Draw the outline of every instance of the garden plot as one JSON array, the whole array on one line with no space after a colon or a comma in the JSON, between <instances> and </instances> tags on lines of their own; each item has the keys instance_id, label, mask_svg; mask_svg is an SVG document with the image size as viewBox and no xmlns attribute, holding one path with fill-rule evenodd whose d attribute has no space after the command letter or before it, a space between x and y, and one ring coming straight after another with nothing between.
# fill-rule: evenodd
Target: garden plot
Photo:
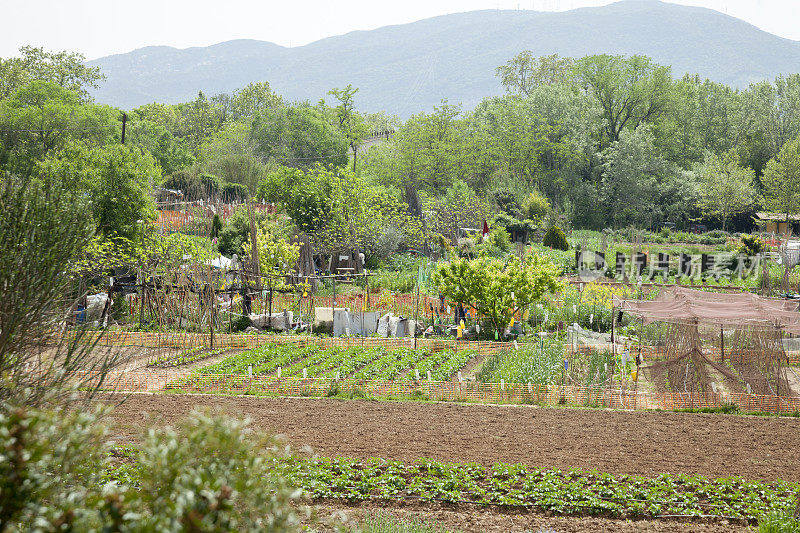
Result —
<instances>
[{"instance_id":1,"label":"garden plot","mask_svg":"<svg viewBox=\"0 0 800 533\"><path fill-rule=\"evenodd\" d=\"M542 408L523 406L462 405L449 403L381 402L311 398L264 398L205 395L133 395L114 410L112 435L118 443L135 442L141 433L143 419L154 419L158 424L175 426L195 408L209 408L252 419L254 427L285 436L294 447L310 446L318 456L363 459L377 457L409 463L423 457L445 462L491 464L498 463L521 463L541 469L576 469L652 477L664 473L700 475L715 479L734 475L768 481L800 479L800 464L793 453L800 433L800 419L688 413Z\"/></svg>"},{"instance_id":2,"label":"garden plot","mask_svg":"<svg viewBox=\"0 0 800 533\"><path fill-rule=\"evenodd\" d=\"M213 364L195 370L187 377L171 384L170 388L191 390L195 383L205 383L209 378L226 380L233 386L251 378L298 379L390 382L395 381L449 381L477 355L471 350L415 350L406 348L390 349L379 347L322 347L314 345L304 346L266 344L257 348L233 355Z\"/></svg>"}]
</instances>

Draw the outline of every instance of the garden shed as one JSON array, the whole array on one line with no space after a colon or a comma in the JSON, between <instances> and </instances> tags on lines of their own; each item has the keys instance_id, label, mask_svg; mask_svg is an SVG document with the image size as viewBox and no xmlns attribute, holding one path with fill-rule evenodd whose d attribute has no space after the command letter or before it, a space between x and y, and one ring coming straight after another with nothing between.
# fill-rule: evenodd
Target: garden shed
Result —
<instances>
[{"instance_id":1,"label":"garden shed","mask_svg":"<svg viewBox=\"0 0 800 533\"><path fill-rule=\"evenodd\" d=\"M764 232L779 235L789 235L793 234L792 229L800 220L800 215L796 214L789 215L777 213L756 212L756 223L763 228Z\"/></svg>"},{"instance_id":2,"label":"garden shed","mask_svg":"<svg viewBox=\"0 0 800 533\"><path fill-rule=\"evenodd\" d=\"M349 249L333 253L329 265L329 271L333 274L342 274L347 275L360 274L364 271L363 256L357 249Z\"/></svg>"}]
</instances>

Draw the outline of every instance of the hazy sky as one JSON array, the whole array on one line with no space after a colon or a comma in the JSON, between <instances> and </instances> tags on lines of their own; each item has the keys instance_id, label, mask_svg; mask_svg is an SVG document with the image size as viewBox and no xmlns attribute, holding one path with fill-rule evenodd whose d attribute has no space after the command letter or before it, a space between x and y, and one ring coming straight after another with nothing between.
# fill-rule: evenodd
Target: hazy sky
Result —
<instances>
[{"instance_id":1,"label":"hazy sky","mask_svg":"<svg viewBox=\"0 0 800 533\"><path fill-rule=\"evenodd\" d=\"M118 0L3 0L1 12L4 18L0 35L0 57L14 56L21 45L30 44L56 50L82 51L89 59L151 45L166 45L178 47L203 46L237 38L246 38L270 41L285 46L299 46L321 38L358 30L367 30L391 24L400 24L442 14L483 9L532 9L542 11L562 11L579 7L606 5L612 0L282 0L139 0L122 2ZM708 7L745 20L769 32L794 40L800 40L800 0L672 0L673 3Z\"/></svg>"}]
</instances>

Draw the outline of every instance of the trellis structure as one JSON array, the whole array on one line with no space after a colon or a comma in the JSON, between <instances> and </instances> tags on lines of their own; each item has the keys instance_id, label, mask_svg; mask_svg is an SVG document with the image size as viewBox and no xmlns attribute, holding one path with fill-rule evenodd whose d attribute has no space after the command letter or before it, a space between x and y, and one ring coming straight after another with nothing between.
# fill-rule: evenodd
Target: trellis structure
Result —
<instances>
[{"instance_id":1,"label":"trellis structure","mask_svg":"<svg viewBox=\"0 0 800 533\"><path fill-rule=\"evenodd\" d=\"M726 390L730 392L780 396L789 396L791 392L786 373L788 361L783 342L784 334L800 334L800 316L798 302L760 297L752 294L719 294L678 287L673 287L665 290L654 300L615 300L615 307L639 319L641 323L638 348L641 360L648 363L644 368L658 391L695 394L717 393Z\"/></svg>"}]
</instances>

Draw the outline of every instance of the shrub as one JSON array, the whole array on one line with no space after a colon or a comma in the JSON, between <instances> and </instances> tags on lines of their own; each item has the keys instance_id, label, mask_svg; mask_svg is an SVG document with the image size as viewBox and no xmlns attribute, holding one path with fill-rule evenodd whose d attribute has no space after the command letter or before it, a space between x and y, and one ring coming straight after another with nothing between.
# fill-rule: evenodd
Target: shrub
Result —
<instances>
[{"instance_id":1,"label":"shrub","mask_svg":"<svg viewBox=\"0 0 800 533\"><path fill-rule=\"evenodd\" d=\"M249 192L246 186L238 183L225 183L222 188L222 197L224 202L230 203L246 201L249 195Z\"/></svg>"},{"instance_id":2,"label":"shrub","mask_svg":"<svg viewBox=\"0 0 800 533\"><path fill-rule=\"evenodd\" d=\"M0 412L0 445L4 460L0 462L0 526L8 531L300 531L299 520L292 504L300 494L271 468L276 459L283 456L276 442L246 433L246 423L194 412L177 432L170 428L149 431L138 453L134 451L135 464L106 472L110 451L105 430L97 421L97 414L72 410L52 411L4 405Z\"/></svg>"},{"instance_id":3,"label":"shrub","mask_svg":"<svg viewBox=\"0 0 800 533\"><path fill-rule=\"evenodd\" d=\"M738 253L747 256L755 256L765 251L765 243L756 235L742 235L741 240L741 244L738 249Z\"/></svg>"},{"instance_id":4,"label":"shrub","mask_svg":"<svg viewBox=\"0 0 800 533\"><path fill-rule=\"evenodd\" d=\"M62 328L73 304L77 307L78 303L71 294L73 273L88 270L89 254L100 247L100 241L92 241L91 219L86 216L86 206L81 196L4 176L0 189L0 287L0 402L16 402L27 405L38 405L48 402L58 403L72 397L73 388L79 387L93 391L103 382L90 376L94 371L103 377L121 358L116 354L99 350L93 351L94 344L86 340L84 329L78 329L72 341L56 342L53 348L43 341ZM85 402L89 398L84 395L80 399Z\"/></svg>"},{"instance_id":5,"label":"shrub","mask_svg":"<svg viewBox=\"0 0 800 533\"><path fill-rule=\"evenodd\" d=\"M545 258L535 256L523 266L514 256L506 261L484 257L469 261L461 259L438 265L431 279L440 293L450 300L460 304L472 302L478 313L491 320L496 330L502 330L509 323L514 312L528 307L547 293L555 293L563 288L558 279L560 271Z\"/></svg>"},{"instance_id":6,"label":"shrub","mask_svg":"<svg viewBox=\"0 0 800 533\"><path fill-rule=\"evenodd\" d=\"M537 192L533 192L525 198L522 207L522 211L525 218L533 220L543 220L550 211L551 206L548 200L543 196Z\"/></svg>"},{"instance_id":7,"label":"shrub","mask_svg":"<svg viewBox=\"0 0 800 533\"><path fill-rule=\"evenodd\" d=\"M557 226L552 226L547 231L543 239L543 245L552 249L556 249L565 251L569 249L569 245L565 233Z\"/></svg>"},{"instance_id":8,"label":"shrub","mask_svg":"<svg viewBox=\"0 0 800 533\"><path fill-rule=\"evenodd\" d=\"M500 209L506 214L515 215L520 208L516 193L511 190L506 188L507 189L499 189L492 192L493 199Z\"/></svg>"},{"instance_id":9,"label":"shrub","mask_svg":"<svg viewBox=\"0 0 800 533\"><path fill-rule=\"evenodd\" d=\"M219 236L219 233L223 226L222 222L218 214L215 213L212 222L211 233L211 237L214 238Z\"/></svg>"}]
</instances>

